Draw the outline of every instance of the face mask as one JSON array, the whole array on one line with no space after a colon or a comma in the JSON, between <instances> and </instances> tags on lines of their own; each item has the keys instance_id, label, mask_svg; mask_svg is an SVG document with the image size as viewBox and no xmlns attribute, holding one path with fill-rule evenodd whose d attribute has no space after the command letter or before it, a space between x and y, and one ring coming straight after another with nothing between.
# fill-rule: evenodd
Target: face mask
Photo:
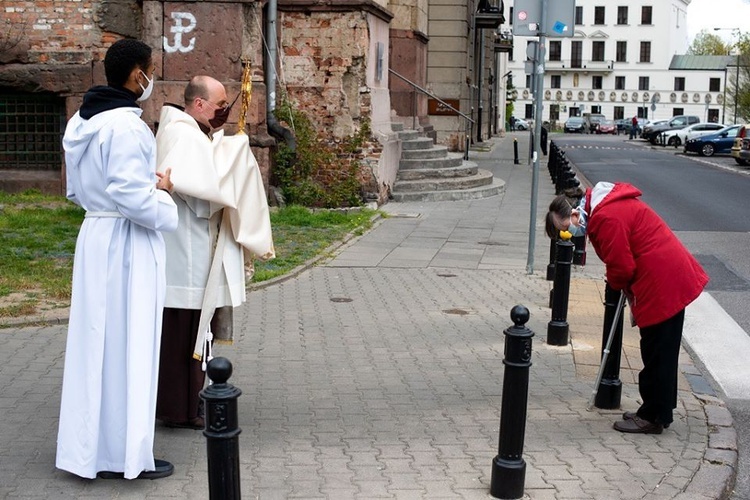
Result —
<instances>
[{"instance_id":1,"label":"face mask","mask_svg":"<svg viewBox=\"0 0 750 500\"><path fill-rule=\"evenodd\" d=\"M231 110L231 106L224 108L218 108L215 112L213 118L209 119L209 125L214 129L218 128L225 124L229 116Z\"/></svg>"},{"instance_id":2,"label":"face mask","mask_svg":"<svg viewBox=\"0 0 750 500\"><path fill-rule=\"evenodd\" d=\"M584 236L585 234L585 228L581 226L572 224L570 224L567 231L571 233L573 237L577 237Z\"/></svg>"},{"instance_id":3,"label":"face mask","mask_svg":"<svg viewBox=\"0 0 750 500\"><path fill-rule=\"evenodd\" d=\"M146 101L150 96L153 90L154 83L154 79L149 79L143 71L141 72L148 82L148 86L144 88L139 81L139 85L143 91L143 94L139 97L137 99L138 102Z\"/></svg>"}]
</instances>

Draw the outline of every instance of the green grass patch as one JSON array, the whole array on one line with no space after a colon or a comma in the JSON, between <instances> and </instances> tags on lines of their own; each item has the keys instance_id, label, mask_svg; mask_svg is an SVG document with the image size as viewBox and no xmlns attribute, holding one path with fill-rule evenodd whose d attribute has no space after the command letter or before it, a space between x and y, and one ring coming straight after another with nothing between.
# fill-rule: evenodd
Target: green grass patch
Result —
<instances>
[{"instance_id":1,"label":"green grass patch","mask_svg":"<svg viewBox=\"0 0 750 500\"><path fill-rule=\"evenodd\" d=\"M44 308L66 307L70 302L73 259L77 235L84 216L84 211L63 197L43 195L33 190L18 194L0 193L0 318L6 318L30 315ZM264 262L256 261L253 282L260 282L283 275L321 253L332 244L352 232L360 234L369 229L375 211L363 209L354 211L320 210L312 211L298 205L272 211L271 217L274 242L277 258Z\"/></svg>"},{"instance_id":2,"label":"green grass patch","mask_svg":"<svg viewBox=\"0 0 750 500\"><path fill-rule=\"evenodd\" d=\"M252 281L256 283L282 276L308 260L319 255L328 247L350 233L361 234L371 227L375 211L365 209L353 211L327 210L312 210L299 206L289 206L271 213L271 221L276 258L266 261L255 260L255 274Z\"/></svg>"},{"instance_id":3,"label":"green grass patch","mask_svg":"<svg viewBox=\"0 0 750 500\"><path fill-rule=\"evenodd\" d=\"M18 194L0 194L0 317L24 314L41 300L66 301L70 300L72 266L77 234L85 212L62 197L43 195L33 190ZM17 299L8 299L12 293L14 297L23 297L22 302Z\"/></svg>"}]
</instances>

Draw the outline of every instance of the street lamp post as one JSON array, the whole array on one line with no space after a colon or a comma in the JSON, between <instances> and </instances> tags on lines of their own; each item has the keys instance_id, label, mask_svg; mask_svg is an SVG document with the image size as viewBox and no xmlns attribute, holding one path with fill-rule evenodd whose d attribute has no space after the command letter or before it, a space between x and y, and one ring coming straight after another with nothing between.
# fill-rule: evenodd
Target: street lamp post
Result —
<instances>
[{"instance_id":1,"label":"street lamp post","mask_svg":"<svg viewBox=\"0 0 750 500\"><path fill-rule=\"evenodd\" d=\"M714 27L713 31L723 31L721 30L732 31L737 37L737 43L735 44L736 56L735 81L734 102L734 114L733 123L737 125L737 116L739 92L739 82L740 60L740 53L739 42L741 33L740 28L724 28ZM726 89L726 75L724 84Z\"/></svg>"}]
</instances>

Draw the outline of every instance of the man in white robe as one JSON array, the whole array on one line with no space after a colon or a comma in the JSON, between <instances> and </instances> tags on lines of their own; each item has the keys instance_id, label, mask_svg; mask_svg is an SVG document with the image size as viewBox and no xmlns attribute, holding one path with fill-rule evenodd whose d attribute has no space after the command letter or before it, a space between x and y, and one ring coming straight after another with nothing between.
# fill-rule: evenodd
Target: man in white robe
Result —
<instances>
[{"instance_id":1,"label":"man in white robe","mask_svg":"<svg viewBox=\"0 0 750 500\"><path fill-rule=\"evenodd\" d=\"M205 382L205 363L211 344L211 335L207 331L215 313L222 308L226 322L220 327L231 332L231 309L245 302L245 281L243 239L239 229L257 221L256 228L246 232L265 242L259 255L267 257L272 248L268 209L257 166L246 136L224 137L223 132L211 133L225 123L231 109L224 86L209 76L196 76L187 85L184 98L185 109L168 104L162 109L157 136L157 168L173 165L174 199L180 214L178 230L164 237L167 248L167 296L164 313L157 416L166 426L203 429L204 423L199 394ZM245 246L254 254L256 249L246 242ZM212 333L217 333L217 326L214 320Z\"/></svg>"},{"instance_id":2,"label":"man in white robe","mask_svg":"<svg viewBox=\"0 0 750 500\"><path fill-rule=\"evenodd\" d=\"M154 478L169 476L173 470L171 463L153 458L154 426L162 312L165 293L165 249L161 231L174 231L178 222L178 211L169 193L172 186L169 170L157 175L155 141L152 131L140 118L142 111L136 102L147 99L152 90L155 66L148 46L136 40L119 40L108 50L104 62L108 86L92 87L85 96L81 108L68 122L63 141L66 163L68 198L86 210L86 216L79 233L75 250L71 305L63 381L56 461L57 467L85 478Z\"/></svg>"}]
</instances>

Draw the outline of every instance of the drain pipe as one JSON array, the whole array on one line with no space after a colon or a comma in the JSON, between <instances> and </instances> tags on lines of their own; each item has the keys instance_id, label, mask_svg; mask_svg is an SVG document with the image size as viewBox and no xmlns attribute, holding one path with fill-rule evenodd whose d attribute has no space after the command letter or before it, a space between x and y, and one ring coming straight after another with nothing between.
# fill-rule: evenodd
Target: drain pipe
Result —
<instances>
[{"instance_id":1,"label":"drain pipe","mask_svg":"<svg viewBox=\"0 0 750 500\"><path fill-rule=\"evenodd\" d=\"M268 131L270 135L277 139L283 140L292 151L296 153L296 140L292 131L279 123L275 116L274 111L276 107L276 84L277 76L276 72L277 50L277 33L276 29L277 15L277 0L268 0L266 16L266 39L268 51L264 51L264 59L267 113L266 118Z\"/></svg>"}]
</instances>

